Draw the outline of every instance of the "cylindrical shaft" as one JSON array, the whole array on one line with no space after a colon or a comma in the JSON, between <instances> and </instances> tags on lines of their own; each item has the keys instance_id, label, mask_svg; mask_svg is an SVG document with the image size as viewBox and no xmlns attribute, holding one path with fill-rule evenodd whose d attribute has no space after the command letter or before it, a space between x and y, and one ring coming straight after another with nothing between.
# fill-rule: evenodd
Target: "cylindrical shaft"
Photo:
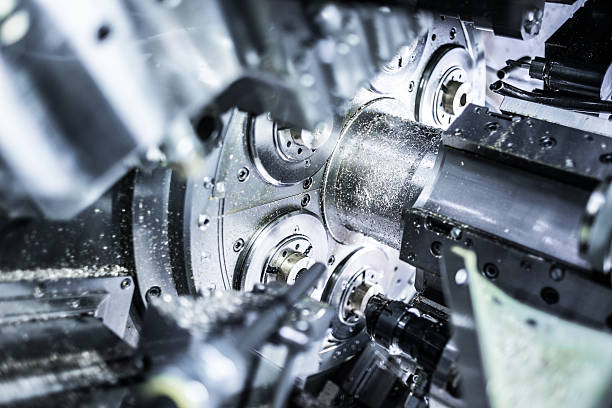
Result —
<instances>
[{"instance_id":1,"label":"cylindrical shaft","mask_svg":"<svg viewBox=\"0 0 612 408\"><path fill-rule=\"evenodd\" d=\"M358 114L346 125L338 145L329 162L326 171L323 200L325 220L334 238L340 241L347 241L347 231L357 231L399 250L402 234L402 210L407 206L412 205L431 176L440 139L441 131L437 129L403 119L397 103L387 99L376 101Z\"/></svg>"}]
</instances>

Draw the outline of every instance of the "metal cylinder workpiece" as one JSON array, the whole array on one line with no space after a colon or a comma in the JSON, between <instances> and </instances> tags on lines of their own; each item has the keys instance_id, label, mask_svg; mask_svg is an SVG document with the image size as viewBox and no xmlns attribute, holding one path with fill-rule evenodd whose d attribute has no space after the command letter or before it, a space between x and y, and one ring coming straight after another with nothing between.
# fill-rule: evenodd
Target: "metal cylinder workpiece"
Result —
<instances>
[{"instance_id":1,"label":"metal cylinder workpiece","mask_svg":"<svg viewBox=\"0 0 612 408\"><path fill-rule=\"evenodd\" d=\"M421 191L432 175L441 135L441 130L410 121L405 119L403 105L392 99L385 98L374 101L356 113L345 125L338 144L327 165L324 184L323 206L325 221L333 237L340 242L350 241L350 231L362 233L396 249L400 247L402 232L402 210L416 201Z\"/></svg>"}]
</instances>

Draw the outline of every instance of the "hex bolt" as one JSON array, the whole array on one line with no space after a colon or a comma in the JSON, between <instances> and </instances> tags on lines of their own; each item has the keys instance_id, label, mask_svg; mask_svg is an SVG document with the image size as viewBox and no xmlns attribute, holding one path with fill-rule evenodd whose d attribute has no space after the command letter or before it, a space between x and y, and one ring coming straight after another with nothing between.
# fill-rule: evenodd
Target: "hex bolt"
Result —
<instances>
[{"instance_id":1,"label":"hex bolt","mask_svg":"<svg viewBox=\"0 0 612 408\"><path fill-rule=\"evenodd\" d=\"M243 167L239 169L237 173L237 177L239 182L245 182L248 178L250 173L248 168L247 167Z\"/></svg>"},{"instance_id":2,"label":"hex bolt","mask_svg":"<svg viewBox=\"0 0 612 408\"><path fill-rule=\"evenodd\" d=\"M127 278L123 279L120 285L121 289L127 289L131 284L131 280L130 278Z\"/></svg>"},{"instance_id":3,"label":"hex bolt","mask_svg":"<svg viewBox=\"0 0 612 408\"><path fill-rule=\"evenodd\" d=\"M243 239L241 238L240 238L233 242L233 248L234 252L240 252L243 248L245 243Z\"/></svg>"}]
</instances>

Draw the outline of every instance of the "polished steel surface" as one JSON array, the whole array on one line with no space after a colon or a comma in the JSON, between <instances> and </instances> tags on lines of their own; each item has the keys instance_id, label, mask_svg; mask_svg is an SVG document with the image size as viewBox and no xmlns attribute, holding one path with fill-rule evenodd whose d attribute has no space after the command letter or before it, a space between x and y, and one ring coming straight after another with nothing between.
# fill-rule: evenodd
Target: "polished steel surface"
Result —
<instances>
[{"instance_id":1,"label":"polished steel surface","mask_svg":"<svg viewBox=\"0 0 612 408\"><path fill-rule=\"evenodd\" d=\"M282 258L287 258L291 249L316 262L326 262L328 252L327 235L322 223L313 213L301 211L286 214L276 219L256 233L238 263L235 275L235 285L237 289L251 290L256 283L266 283L269 265L280 251ZM286 278L294 282L298 270Z\"/></svg>"},{"instance_id":2,"label":"polished steel surface","mask_svg":"<svg viewBox=\"0 0 612 408\"><path fill-rule=\"evenodd\" d=\"M439 167L435 181L430 192L427 188L414 206L419 207L465 224L477 229L580 267L588 267L587 262L579 256L579 232L583 212L589 197L589 191L487 160L474 160L464 154L449 149L438 159Z\"/></svg>"},{"instance_id":3,"label":"polished steel surface","mask_svg":"<svg viewBox=\"0 0 612 408\"><path fill-rule=\"evenodd\" d=\"M323 190L323 203L324 219L333 237L340 242L351 241L350 232L356 232L369 236L394 248L399 249L402 233L401 216L404 208L415 202L423 187L429 180L441 133L433 128L405 120L403 104L391 99L380 99L369 104L346 124L338 144L326 168Z\"/></svg>"}]
</instances>

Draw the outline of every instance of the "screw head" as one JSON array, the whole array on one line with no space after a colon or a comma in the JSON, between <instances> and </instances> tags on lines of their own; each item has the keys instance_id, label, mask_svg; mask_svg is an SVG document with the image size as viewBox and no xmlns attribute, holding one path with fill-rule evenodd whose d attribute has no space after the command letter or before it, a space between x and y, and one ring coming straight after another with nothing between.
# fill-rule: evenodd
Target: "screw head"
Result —
<instances>
[{"instance_id":1,"label":"screw head","mask_svg":"<svg viewBox=\"0 0 612 408\"><path fill-rule=\"evenodd\" d=\"M233 242L233 248L234 252L240 252L243 248L245 243L243 239L241 238L240 238Z\"/></svg>"},{"instance_id":2,"label":"screw head","mask_svg":"<svg viewBox=\"0 0 612 408\"><path fill-rule=\"evenodd\" d=\"M546 149L550 149L554 147L556 144L556 139L550 136L542 136L539 140L539 142L540 146Z\"/></svg>"},{"instance_id":3,"label":"screw head","mask_svg":"<svg viewBox=\"0 0 612 408\"><path fill-rule=\"evenodd\" d=\"M121 289L124 289L128 288L131 284L131 280L130 278L126 278L124 279L123 279L120 285Z\"/></svg>"},{"instance_id":4,"label":"screw head","mask_svg":"<svg viewBox=\"0 0 612 408\"><path fill-rule=\"evenodd\" d=\"M239 169L237 173L237 177L239 182L244 182L248 179L250 172L248 168L247 167L243 167Z\"/></svg>"},{"instance_id":5,"label":"screw head","mask_svg":"<svg viewBox=\"0 0 612 408\"><path fill-rule=\"evenodd\" d=\"M442 243L438 241L433 241L430 248L430 253L431 251L432 256L437 257L441 257L442 253Z\"/></svg>"},{"instance_id":6,"label":"screw head","mask_svg":"<svg viewBox=\"0 0 612 408\"><path fill-rule=\"evenodd\" d=\"M491 263L486 263L483 268L483 272L486 277L490 279L494 279L498 277L499 275L499 270L497 266L495 264Z\"/></svg>"},{"instance_id":7,"label":"screw head","mask_svg":"<svg viewBox=\"0 0 612 408\"><path fill-rule=\"evenodd\" d=\"M301 200L301 205L302 207L306 207L309 203L310 202L310 198L309 194L304 194L304 195Z\"/></svg>"},{"instance_id":8,"label":"screw head","mask_svg":"<svg viewBox=\"0 0 612 408\"><path fill-rule=\"evenodd\" d=\"M145 296L147 301L149 301L153 298L156 298L160 296L161 294L161 288L158 286L153 286L149 288Z\"/></svg>"},{"instance_id":9,"label":"screw head","mask_svg":"<svg viewBox=\"0 0 612 408\"><path fill-rule=\"evenodd\" d=\"M305 180L304 179L303 185L303 189L305 190L309 189L312 185L313 184L313 180L312 177L310 177Z\"/></svg>"}]
</instances>

